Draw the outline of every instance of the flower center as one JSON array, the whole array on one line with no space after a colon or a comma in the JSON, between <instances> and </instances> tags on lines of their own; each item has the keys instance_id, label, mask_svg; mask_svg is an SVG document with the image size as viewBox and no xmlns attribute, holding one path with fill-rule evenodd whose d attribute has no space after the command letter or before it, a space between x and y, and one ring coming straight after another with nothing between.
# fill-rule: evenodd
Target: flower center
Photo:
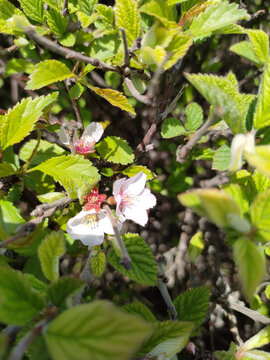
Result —
<instances>
[{"instance_id":1,"label":"flower center","mask_svg":"<svg viewBox=\"0 0 270 360\"><path fill-rule=\"evenodd\" d=\"M98 214L88 214L82 218L80 222L82 222L80 223L86 225L92 230L97 228L98 226L98 220L99 222Z\"/></svg>"},{"instance_id":2,"label":"flower center","mask_svg":"<svg viewBox=\"0 0 270 360\"><path fill-rule=\"evenodd\" d=\"M120 206L120 210L121 212L123 208L126 207L132 206L137 200L137 196L128 194L123 194L121 191L120 193L121 199Z\"/></svg>"},{"instance_id":3,"label":"flower center","mask_svg":"<svg viewBox=\"0 0 270 360\"><path fill-rule=\"evenodd\" d=\"M88 153L94 152L93 147L94 149L95 142L92 138L83 136L74 144L76 150L78 154L84 155Z\"/></svg>"},{"instance_id":4,"label":"flower center","mask_svg":"<svg viewBox=\"0 0 270 360\"><path fill-rule=\"evenodd\" d=\"M95 209L96 212L99 212L100 210L101 203L106 199L106 195L104 194L99 194L98 190L97 188L93 188L90 195L86 195L83 200L87 202L86 203L84 206L84 210L87 211L92 210L90 209Z\"/></svg>"}]
</instances>

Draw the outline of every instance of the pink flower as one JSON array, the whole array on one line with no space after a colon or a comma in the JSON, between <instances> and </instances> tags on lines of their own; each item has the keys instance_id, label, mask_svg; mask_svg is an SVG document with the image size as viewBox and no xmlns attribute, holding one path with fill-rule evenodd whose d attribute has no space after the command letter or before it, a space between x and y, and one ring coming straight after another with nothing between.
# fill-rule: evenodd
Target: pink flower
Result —
<instances>
[{"instance_id":1,"label":"pink flower","mask_svg":"<svg viewBox=\"0 0 270 360\"><path fill-rule=\"evenodd\" d=\"M83 208L86 211L88 211L92 209L95 209L96 212L98 212L102 209L100 207L102 202L106 199L106 195L104 194L99 194L98 190L95 186L92 190L90 195L86 195L83 200L87 202L86 203Z\"/></svg>"},{"instance_id":2,"label":"pink flower","mask_svg":"<svg viewBox=\"0 0 270 360\"><path fill-rule=\"evenodd\" d=\"M148 217L147 210L155 206L156 202L156 198L150 191L148 188L145 188L147 177L143 172L139 172L139 173L129 179L123 178L114 182L113 189L113 194L117 205L116 209L116 213L122 223L127 219L133 220L135 222L143 226L147 223Z\"/></svg>"}]
</instances>

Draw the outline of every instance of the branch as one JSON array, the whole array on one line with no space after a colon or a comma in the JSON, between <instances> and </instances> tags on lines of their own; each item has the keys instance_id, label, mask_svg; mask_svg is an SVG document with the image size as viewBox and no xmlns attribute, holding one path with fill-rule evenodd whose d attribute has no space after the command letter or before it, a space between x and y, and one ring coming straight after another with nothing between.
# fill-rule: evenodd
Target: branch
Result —
<instances>
[{"instance_id":1,"label":"branch","mask_svg":"<svg viewBox=\"0 0 270 360\"><path fill-rule=\"evenodd\" d=\"M131 260L128 253L126 248L124 244L117 226L117 221L112 212L110 208L106 203L105 205L104 203L103 208L106 212L111 222L117 241L120 248L121 254L121 263L127 270L131 269Z\"/></svg>"},{"instance_id":2,"label":"branch","mask_svg":"<svg viewBox=\"0 0 270 360\"><path fill-rule=\"evenodd\" d=\"M69 80L65 80L64 82L70 98L75 112L78 123L81 125L81 129L83 129L83 123L79 108L77 103L75 99L72 98L70 92L70 87L68 81Z\"/></svg>"},{"instance_id":3,"label":"branch","mask_svg":"<svg viewBox=\"0 0 270 360\"><path fill-rule=\"evenodd\" d=\"M67 16L69 15L68 6L68 0L64 0L63 4L62 13L63 16Z\"/></svg>"},{"instance_id":4,"label":"branch","mask_svg":"<svg viewBox=\"0 0 270 360\"><path fill-rule=\"evenodd\" d=\"M127 76L124 81L131 93L134 98L143 103L150 106L151 102L147 95L144 95L140 94L133 84L131 80Z\"/></svg>"},{"instance_id":5,"label":"branch","mask_svg":"<svg viewBox=\"0 0 270 360\"><path fill-rule=\"evenodd\" d=\"M0 51L0 58L4 57L4 56L9 54L19 49L20 47L18 45L14 44L13 45L7 48Z\"/></svg>"},{"instance_id":6,"label":"branch","mask_svg":"<svg viewBox=\"0 0 270 360\"><path fill-rule=\"evenodd\" d=\"M126 36L126 32L124 28L120 28L120 30L122 34L123 43L124 47L124 64L122 66L125 68L130 66L130 56L128 48L127 38Z\"/></svg>"},{"instance_id":7,"label":"branch","mask_svg":"<svg viewBox=\"0 0 270 360\"><path fill-rule=\"evenodd\" d=\"M43 36L38 35L35 31L30 28L30 29L25 32L26 36L37 43L55 53L62 56L67 59L75 59L82 62L90 64L104 71L111 71L119 73L121 73L121 70L115 67L109 65L97 59L94 59L84 55L80 53L70 49L62 46L47 38Z\"/></svg>"},{"instance_id":8,"label":"branch","mask_svg":"<svg viewBox=\"0 0 270 360\"><path fill-rule=\"evenodd\" d=\"M70 129L69 130L66 122L64 125L63 123L63 128L65 132L67 137L70 150L73 155L77 155L75 154L77 153L75 148L74 145L73 141L75 130L74 128Z\"/></svg>"}]
</instances>

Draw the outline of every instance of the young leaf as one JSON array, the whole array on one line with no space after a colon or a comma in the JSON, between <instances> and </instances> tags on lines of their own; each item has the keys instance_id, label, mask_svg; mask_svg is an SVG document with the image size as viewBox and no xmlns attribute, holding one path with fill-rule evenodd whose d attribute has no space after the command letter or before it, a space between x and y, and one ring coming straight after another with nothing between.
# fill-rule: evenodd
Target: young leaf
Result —
<instances>
[{"instance_id":1,"label":"young leaf","mask_svg":"<svg viewBox=\"0 0 270 360\"><path fill-rule=\"evenodd\" d=\"M129 255L131 259L132 267L130 270L126 270L120 263L120 259L113 248L109 251L107 258L111 265L122 274L139 283L139 284L153 286L157 284L157 270L155 261L149 247L146 243L143 238L136 234L127 233L123 235L123 240L127 249Z\"/></svg>"},{"instance_id":2,"label":"young leaf","mask_svg":"<svg viewBox=\"0 0 270 360\"><path fill-rule=\"evenodd\" d=\"M14 165L13 167L12 164L8 163L3 163L5 162L1 163L0 164L0 177L4 177L12 175L16 173L17 171Z\"/></svg>"},{"instance_id":3,"label":"young leaf","mask_svg":"<svg viewBox=\"0 0 270 360\"><path fill-rule=\"evenodd\" d=\"M91 16L94 10L95 4L99 1L95 0L78 0L79 9L83 12L89 16Z\"/></svg>"},{"instance_id":4,"label":"young leaf","mask_svg":"<svg viewBox=\"0 0 270 360\"><path fill-rule=\"evenodd\" d=\"M201 125L203 121L203 113L202 109L198 104L194 102L195 103L191 103L186 107L185 111L186 117L185 128L189 131L193 132L197 130Z\"/></svg>"},{"instance_id":5,"label":"young leaf","mask_svg":"<svg viewBox=\"0 0 270 360\"><path fill-rule=\"evenodd\" d=\"M3 240L7 239L9 236L13 235L14 232L18 227L19 226L25 222L25 220L20 216L18 208L14 206L11 202L1 199L0 200L0 239Z\"/></svg>"},{"instance_id":6,"label":"young leaf","mask_svg":"<svg viewBox=\"0 0 270 360\"><path fill-rule=\"evenodd\" d=\"M71 87L70 92L70 96L74 99L78 99L82 94L84 90L84 88L79 82L77 83Z\"/></svg>"},{"instance_id":7,"label":"young leaf","mask_svg":"<svg viewBox=\"0 0 270 360\"><path fill-rule=\"evenodd\" d=\"M267 345L270 341L270 326L268 326L266 327L260 331L258 333L248 340L238 348L238 352L240 353L241 351L246 352L247 350L251 350L255 348L262 347L260 346Z\"/></svg>"},{"instance_id":8,"label":"young leaf","mask_svg":"<svg viewBox=\"0 0 270 360\"><path fill-rule=\"evenodd\" d=\"M137 314L141 316L143 319L151 322L155 322L156 320L155 316L153 314L145 304L137 300L135 300L131 303L129 303L123 306L122 309L129 313L133 314Z\"/></svg>"},{"instance_id":9,"label":"young leaf","mask_svg":"<svg viewBox=\"0 0 270 360\"><path fill-rule=\"evenodd\" d=\"M50 84L70 78L74 77L74 74L69 70L67 66L59 61L55 60L47 60L40 62L36 65L35 70L30 76L30 79L27 83L26 90L34 90L39 89Z\"/></svg>"},{"instance_id":10,"label":"young leaf","mask_svg":"<svg viewBox=\"0 0 270 360\"><path fill-rule=\"evenodd\" d=\"M45 238L41 244L38 249L38 254L41 264L42 270L47 279L51 281L56 281L59 277L59 257L65 253L65 238L62 230L56 232L52 232L48 235Z\"/></svg>"},{"instance_id":11,"label":"young leaf","mask_svg":"<svg viewBox=\"0 0 270 360\"><path fill-rule=\"evenodd\" d=\"M62 306L72 298L75 294L84 289L85 285L85 284L82 280L72 277L61 277L58 281L49 285L47 291L48 298L54 305L58 307Z\"/></svg>"},{"instance_id":12,"label":"young leaf","mask_svg":"<svg viewBox=\"0 0 270 360\"><path fill-rule=\"evenodd\" d=\"M34 318L35 315L45 307L45 302L41 295L37 291L32 289L28 282L20 272L15 271L7 266L1 266L0 289L0 321L6 324L23 325Z\"/></svg>"},{"instance_id":13,"label":"young leaf","mask_svg":"<svg viewBox=\"0 0 270 360\"><path fill-rule=\"evenodd\" d=\"M95 301L88 304L80 305L72 308L62 313L48 325L45 335L45 339L53 360L73 360L80 354L80 359L105 360L123 360L131 358L133 353L137 350L141 343L149 337L152 331L152 327L150 323L142 320L138 317L125 313L107 301Z\"/></svg>"},{"instance_id":14,"label":"young leaf","mask_svg":"<svg viewBox=\"0 0 270 360\"><path fill-rule=\"evenodd\" d=\"M39 119L42 114L44 109L50 104L54 102L55 100L53 95L49 95L45 97L44 96L38 97L33 100L32 98L26 98L21 101L21 103L18 103L3 116L0 120L1 129L0 140L1 145L3 150L12 145L18 143L26 137L32 130L36 121Z\"/></svg>"},{"instance_id":15,"label":"young leaf","mask_svg":"<svg viewBox=\"0 0 270 360\"><path fill-rule=\"evenodd\" d=\"M255 153L253 153L245 152L245 157L249 164L254 167L261 172L269 177L270 177L270 145L263 145L261 146L256 146L255 149Z\"/></svg>"},{"instance_id":16,"label":"young leaf","mask_svg":"<svg viewBox=\"0 0 270 360\"><path fill-rule=\"evenodd\" d=\"M180 294L174 301L175 306L178 314L178 319L182 321L192 321L198 327L203 322L208 310L209 305L210 289L208 286L203 286L195 288L186 291Z\"/></svg>"},{"instance_id":17,"label":"young leaf","mask_svg":"<svg viewBox=\"0 0 270 360\"><path fill-rule=\"evenodd\" d=\"M29 60L13 58L6 64L4 78L8 77L13 74L21 73L25 73L29 74L34 71L34 64L28 61Z\"/></svg>"},{"instance_id":18,"label":"young leaf","mask_svg":"<svg viewBox=\"0 0 270 360\"><path fill-rule=\"evenodd\" d=\"M68 18L63 16L60 12L54 9L49 9L46 14L47 22L50 28L50 29L54 34L56 36L60 39L66 30L68 23Z\"/></svg>"},{"instance_id":19,"label":"young leaf","mask_svg":"<svg viewBox=\"0 0 270 360\"><path fill-rule=\"evenodd\" d=\"M103 25L107 28L109 28L113 27L114 23L115 15L114 11L111 7L101 4L97 4L95 7L95 9L100 17L103 23Z\"/></svg>"},{"instance_id":20,"label":"young leaf","mask_svg":"<svg viewBox=\"0 0 270 360\"><path fill-rule=\"evenodd\" d=\"M140 36L141 30L141 21L140 14L138 10L138 4L136 0L116 0L115 5L115 21L117 28L125 28L127 38L128 46L131 46L134 40Z\"/></svg>"},{"instance_id":21,"label":"young leaf","mask_svg":"<svg viewBox=\"0 0 270 360\"><path fill-rule=\"evenodd\" d=\"M269 100L270 96L270 57L269 55L267 61L265 65L263 77L261 81L258 100L254 115L253 123L255 129L260 129L262 128L270 125L270 104Z\"/></svg>"},{"instance_id":22,"label":"young leaf","mask_svg":"<svg viewBox=\"0 0 270 360\"><path fill-rule=\"evenodd\" d=\"M102 275L105 270L106 266L106 258L105 254L101 251L98 251L98 253L90 259L91 269L94 275L98 276L98 277Z\"/></svg>"},{"instance_id":23,"label":"young leaf","mask_svg":"<svg viewBox=\"0 0 270 360\"><path fill-rule=\"evenodd\" d=\"M194 262L196 259L201 253L204 248L203 235L201 231L200 231L194 235L191 239L189 245L188 252L189 250L189 255L191 262Z\"/></svg>"},{"instance_id":24,"label":"young leaf","mask_svg":"<svg viewBox=\"0 0 270 360\"><path fill-rule=\"evenodd\" d=\"M256 245L249 240L250 239L240 238L235 242L233 246L234 258L235 262L239 269L239 273L244 291L249 300L256 290L257 286L259 285L265 274L266 267L265 264L265 257L262 251L256 247Z\"/></svg>"},{"instance_id":25,"label":"young leaf","mask_svg":"<svg viewBox=\"0 0 270 360\"><path fill-rule=\"evenodd\" d=\"M262 64L265 64L267 60L269 53L269 40L268 36L263 30L259 30L247 29L247 33L253 46L256 56Z\"/></svg>"},{"instance_id":26,"label":"young leaf","mask_svg":"<svg viewBox=\"0 0 270 360\"><path fill-rule=\"evenodd\" d=\"M112 105L120 108L121 109L131 113L132 114L136 114L131 104L129 104L128 99L120 92L119 91L105 88L106 89L95 87L89 84L87 84L88 87L98 95L102 97L112 104Z\"/></svg>"},{"instance_id":27,"label":"young leaf","mask_svg":"<svg viewBox=\"0 0 270 360\"><path fill-rule=\"evenodd\" d=\"M231 161L231 151L229 146L225 144L226 145L222 145L215 153L213 159L212 169L215 169L220 171L224 171L228 169L230 165Z\"/></svg>"},{"instance_id":28,"label":"young leaf","mask_svg":"<svg viewBox=\"0 0 270 360\"><path fill-rule=\"evenodd\" d=\"M181 59L184 57L192 44L192 37L188 35L185 35L179 32L177 32L173 37L171 41L166 49L167 54L171 54L172 55L169 59L164 66L164 70L168 69L174 65Z\"/></svg>"},{"instance_id":29,"label":"young leaf","mask_svg":"<svg viewBox=\"0 0 270 360\"><path fill-rule=\"evenodd\" d=\"M131 177L135 175L141 171L147 176L147 180L152 180L156 175L152 172L146 166L142 166L133 164L134 165L131 165L122 171L122 174L126 175L129 177Z\"/></svg>"},{"instance_id":30,"label":"young leaf","mask_svg":"<svg viewBox=\"0 0 270 360\"><path fill-rule=\"evenodd\" d=\"M118 137L112 136L108 137L107 137L98 143L96 145L96 149L101 157L107 161L109 162L118 163L123 164L121 165L126 165L133 162L134 160L134 155L132 150L125 140Z\"/></svg>"},{"instance_id":31,"label":"young leaf","mask_svg":"<svg viewBox=\"0 0 270 360\"><path fill-rule=\"evenodd\" d=\"M185 135L187 132L182 124L179 119L173 118L167 118L162 124L161 134L163 138L173 138L178 136Z\"/></svg>"},{"instance_id":32,"label":"young leaf","mask_svg":"<svg viewBox=\"0 0 270 360\"><path fill-rule=\"evenodd\" d=\"M174 20L173 8L167 4L167 2L163 0L150 0L141 7L140 8L140 12L142 12L153 16L163 23L165 25L177 26Z\"/></svg>"},{"instance_id":33,"label":"young leaf","mask_svg":"<svg viewBox=\"0 0 270 360\"><path fill-rule=\"evenodd\" d=\"M246 41L242 41L235 44L230 47L230 51L231 51L240 56L242 56L254 63L256 66L260 67L264 65L257 57L255 51L254 52L254 47L250 42Z\"/></svg>"},{"instance_id":34,"label":"young leaf","mask_svg":"<svg viewBox=\"0 0 270 360\"><path fill-rule=\"evenodd\" d=\"M43 23L44 19L44 4L42 0L19 0L22 7L25 13L29 18L34 20L40 23Z\"/></svg>"},{"instance_id":35,"label":"young leaf","mask_svg":"<svg viewBox=\"0 0 270 360\"><path fill-rule=\"evenodd\" d=\"M268 191L260 193L259 194L256 198L252 204L250 208L250 214L251 220L254 226L258 229L260 234L264 237L269 240L270 238L270 190L268 190Z\"/></svg>"}]
</instances>

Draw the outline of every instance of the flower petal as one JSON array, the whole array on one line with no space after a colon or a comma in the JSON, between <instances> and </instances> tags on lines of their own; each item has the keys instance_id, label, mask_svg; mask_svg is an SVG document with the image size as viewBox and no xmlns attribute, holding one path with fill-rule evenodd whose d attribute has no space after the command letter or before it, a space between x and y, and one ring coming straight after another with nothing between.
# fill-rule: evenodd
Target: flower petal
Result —
<instances>
[{"instance_id":1,"label":"flower petal","mask_svg":"<svg viewBox=\"0 0 270 360\"><path fill-rule=\"evenodd\" d=\"M140 200L142 204L146 209L153 208L156 204L156 197L151 193L150 189L147 188L146 187L140 197Z\"/></svg>"},{"instance_id":2,"label":"flower petal","mask_svg":"<svg viewBox=\"0 0 270 360\"><path fill-rule=\"evenodd\" d=\"M126 180L125 178L121 178L121 179L115 181L113 185L113 193L114 197L117 197L118 196L123 185L123 184ZM118 200L116 199L115 199L116 201Z\"/></svg>"},{"instance_id":3,"label":"flower petal","mask_svg":"<svg viewBox=\"0 0 270 360\"><path fill-rule=\"evenodd\" d=\"M123 191L123 193L133 195L138 195L142 193L145 187L146 181L147 179L146 174L144 174L141 170L139 173L125 181L125 182L122 187Z\"/></svg>"},{"instance_id":4,"label":"flower petal","mask_svg":"<svg viewBox=\"0 0 270 360\"><path fill-rule=\"evenodd\" d=\"M89 137L95 141L96 142L98 142L102 136L104 131L103 128L101 124L96 122L93 122L87 126L83 133L83 137Z\"/></svg>"},{"instance_id":5,"label":"flower petal","mask_svg":"<svg viewBox=\"0 0 270 360\"><path fill-rule=\"evenodd\" d=\"M133 207L126 207L124 211L123 210L123 215L124 215L126 219L132 220L142 226L143 226L147 223L148 219L148 215L146 210L139 206L135 206Z\"/></svg>"}]
</instances>

